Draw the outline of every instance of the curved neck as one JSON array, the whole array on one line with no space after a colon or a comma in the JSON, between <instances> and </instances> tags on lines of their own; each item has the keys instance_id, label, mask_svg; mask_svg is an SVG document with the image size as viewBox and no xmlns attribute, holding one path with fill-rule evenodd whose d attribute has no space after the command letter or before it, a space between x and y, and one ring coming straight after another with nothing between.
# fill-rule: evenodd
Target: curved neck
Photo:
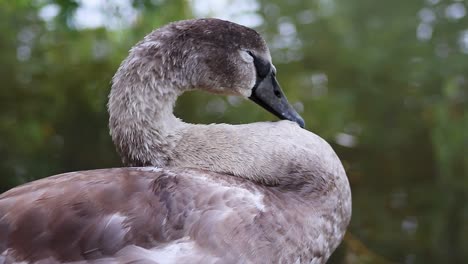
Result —
<instances>
[{"instance_id":1,"label":"curved neck","mask_svg":"<svg viewBox=\"0 0 468 264\"><path fill-rule=\"evenodd\" d=\"M177 131L183 123L173 115L173 109L178 96L183 92L181 82L164 81L162 77L162 69L158 69L158 65L149 61L145 61L138 57L133 59L131 56L124 61L114 77L108 105L109 115L109 127L112 138L123 161L126 166L144 166L148 165L159 166L165 166L171 158L171 151L178 140Z\"/></svg>"},{"instance_id":2,"label":"curved neck","mask_svg":"<svg viewBox=\"0 0 468 264\"><path fill-rule=\"evenodd\" d=\"M125 166L179 166L210 170L214 172L229 174L270 185L282 186L291 190L303 189L303 185L308 183L317 184L316 180L311 174L329 168L341 167L339 160L332 157L328 160L322 160L324 156L336 155L326 142L317 136L288 121L255 123L243 125L218 124L200 125L184 123L173 115L173 108L178 97L187 87L179 86L171 82L140 74L139 68L127 69L121 67L114 78L109 101L110 127L112 137ZM320 189L325 189L329 186L320 186Z\"/></svg>"},{"instance_id":3,"label":"curved neck","mask_svg":"<svg viewBox=\"0 0 468 264\"><path fill-rule=\"evenodd\" d=\"M112 138L126 166L179 166L210 170L214 172L229 174L267 184L281 186L291 191L304 190L307 194L311 189L315 193L337 187L335 182L322 179L338 175L338 181L348 183L341 163L329 145L319 137L301 128L296 124L288 121L255 123L243 125L214 124L208 125L197 125L184 123L173 115L173 108L178 96L191 88L188 81L180 73L175 80L163 75L168 71L157 64L130 56L122 65L114 77L112 90L109 99L110 127Z\"/></svg>"}]
</instances>

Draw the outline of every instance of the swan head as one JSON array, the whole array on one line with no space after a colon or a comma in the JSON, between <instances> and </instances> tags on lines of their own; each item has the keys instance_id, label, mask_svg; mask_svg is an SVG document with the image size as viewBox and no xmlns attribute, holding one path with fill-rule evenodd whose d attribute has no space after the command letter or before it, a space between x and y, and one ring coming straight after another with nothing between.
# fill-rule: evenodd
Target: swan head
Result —
<instances>
[{"instance_id":1,"label":"swan head","mask_svg":"<svg viewBox=\"0 0 468 264\"><path fill-rule=\"evenodd\" d=\"M276 70L272 63L270 53L265 41L255 30L227 21L209 18L210 19L197 19L180 21L169 24L152 32L130 50L130 54L126 61L121 65L121 69L138 60L152 64L153 67L142 66L151 74L162 80L169 81L172 87L177 86L180 92L194 89L198 89L213 93L240 96L250 99L281 119L285 119L295 122L304 128L304 121L289 103L276 79ZM114 87L118 77L129 78L125 75L118 72L114 78Z\"/></svg>"}]
</instances>

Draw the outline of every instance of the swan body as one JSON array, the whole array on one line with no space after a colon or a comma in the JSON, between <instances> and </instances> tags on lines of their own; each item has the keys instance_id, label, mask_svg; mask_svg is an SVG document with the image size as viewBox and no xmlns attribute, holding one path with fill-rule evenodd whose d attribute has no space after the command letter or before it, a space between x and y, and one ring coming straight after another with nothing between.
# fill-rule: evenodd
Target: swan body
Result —
<instances>
[{"instance_id":1,"label":"swan body","mask_svg":"<svg viewBox=\"0 0 468 264\"><path fill-rule=\"evenodd\" d=\"M152 32L133 48L116 73L109 98L110 127L112 138L123 161L129 167L65 173L25 184L0 195L0 263L237 263L324 263L342 240L351 216L351 193L346 175L340 161L330 146L318 136L302 128L304 124L299 115L290 107L275 78L276 72L264 40L254 30L229 22L216 19L199 19L175 22ZM279 117L288 120L238 125L219 124L203 125L188 124L175 117L171 112L178 96L187 90L200 89L210 92L248 97Z\"/></svg>"}]
</instances>

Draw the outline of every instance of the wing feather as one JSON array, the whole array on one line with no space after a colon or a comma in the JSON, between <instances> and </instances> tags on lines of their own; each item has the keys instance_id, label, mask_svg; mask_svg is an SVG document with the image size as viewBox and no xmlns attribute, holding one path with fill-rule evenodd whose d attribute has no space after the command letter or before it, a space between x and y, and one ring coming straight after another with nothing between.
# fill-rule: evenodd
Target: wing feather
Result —
<instances>
[{"instance_id":1,"label":"wing feather","mask_svg":"<svg viewBox=\"0 0 468 264\"><path fill-rule=\"evenodd\" d=\"M165 263L172 258L176 258L177 262L187 260L193 262L213 263L220 259L238 261L241 252L226 251L247 226L252 225L256 218L265 208L261 197L255 189L253 184L240 181L236 178L194 169L175 169L153 170L133 168L120 168L67 173L41 180L21 186L5 193L0 196L0 254L0 263L12 261L56 261L60 262L81 261L99 263L129 261L152 261L156 263Z\"/></svg>"}]
</instances>

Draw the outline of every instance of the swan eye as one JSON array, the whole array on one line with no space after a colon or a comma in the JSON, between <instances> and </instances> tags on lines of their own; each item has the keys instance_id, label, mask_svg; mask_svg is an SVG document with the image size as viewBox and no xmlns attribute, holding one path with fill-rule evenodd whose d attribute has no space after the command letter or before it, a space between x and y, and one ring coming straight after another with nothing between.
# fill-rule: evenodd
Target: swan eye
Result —
<instances>
[{"instance_id":1,"label":"swan eye","mask_svg":"<svg viewBox=\"0 0 468 264\"><path fill-rule=\"evenodd\" d=\"M258 77L262 79L266 77L270 72L271 70L271 64L267 61L257 56L251 51L247 51L247 52L253 59L254 64L257 72Z\"/></svg>"}]
</instances>

